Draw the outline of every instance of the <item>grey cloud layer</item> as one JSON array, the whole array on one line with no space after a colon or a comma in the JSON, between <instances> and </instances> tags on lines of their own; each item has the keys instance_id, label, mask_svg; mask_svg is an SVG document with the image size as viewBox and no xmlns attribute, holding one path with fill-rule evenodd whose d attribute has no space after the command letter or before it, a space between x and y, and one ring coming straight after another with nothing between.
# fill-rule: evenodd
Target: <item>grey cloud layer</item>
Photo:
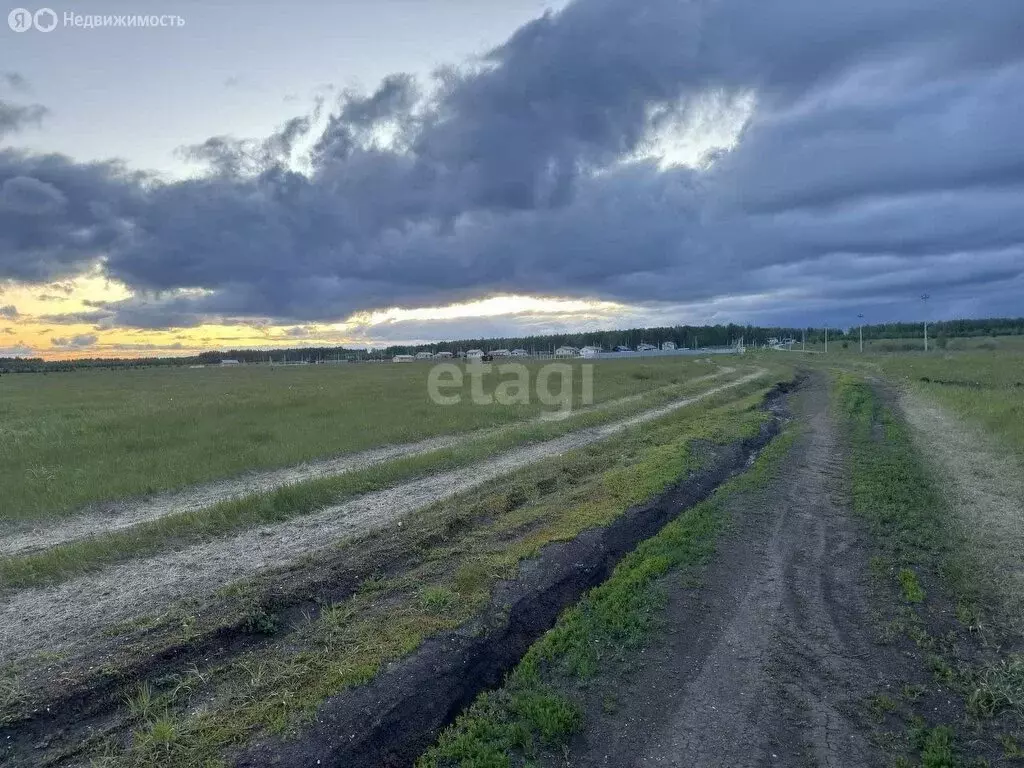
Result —
<instances>
[{"instance_id":1,"label":"grey cloud layer","mask_svg":"<svg viewBox=\"0 0 1024 768\"><path fill-rule=\"evenodd\" d=\"M96 308L105 322L142 327L186 326L221 317L304 321L336 319L363 308L441 304L499 291L617 299L635 304L702 305L714 317L716 297L749 297L719 304L748 319L788 312L791 319L857 306L892 318L916 314L908 300L926 289L963 313L1019 313L1024 259L1024 143L1017 138L1024 119L1024 2L999 0L978 4L924 0L874 0L838 6L814 0L647 0L581 0L526 25L480 61L440 72L432 89L405 75L393 75L369 96L347 93L324 122L318 114L297 117L265 140L216 137L183 152L210 169L203 177L172 183L129 173L117 164L82 165L66 158L0 150L0 277L37 281L71 275L104 259L104 270L139 291L132 299ZM632 159L662 123L689 116L708 94L755 94L756 107L735 148L701 171ZM291 171L303 146L308 173Z\"/></svg>"}]
</instances>

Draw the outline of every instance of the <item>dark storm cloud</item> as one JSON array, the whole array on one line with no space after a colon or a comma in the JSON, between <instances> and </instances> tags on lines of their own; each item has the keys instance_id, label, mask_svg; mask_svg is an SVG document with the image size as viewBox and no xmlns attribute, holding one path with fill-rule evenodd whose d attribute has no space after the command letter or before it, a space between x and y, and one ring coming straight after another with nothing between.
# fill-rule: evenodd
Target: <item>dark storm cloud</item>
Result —
<instances>
[{"instance_id":1,"label":"dark storm cloud","mask_svg":"<svg viewBox=\"0 0 1024 768\"><path fill-rule=\"evenodd\" d=\"M93 346L98 340L97 335L87 334L73 336L69 338L55 337L51 339L51 343L54 347L58 347L68 349L79 349Z\"/></svg>"},{"instance_id":2,"label":"dark storm cloud","mask_svg":"<svg viewBox=\"0 0 1024 768\"><path fill-rule=\"evenodd\" d=\"M29 82L21 73L14 71L7 71L0 73L0 80L6 88L19 93L28 93L31 89Z\"/></svg>"},{"instance_id":3,"label":"dark storm cloud","mask_svg":"<svg viewBox=\"0 0 1024 768\"><path fill-rule=\"evenodd\" d=\"M20 315L15 305L4 305L0 307L0 316L9 320L14 320Z\"/></svg>"},{"instance_id":4,"label":"dark storm cloud","mask_svg":"<svg viewBox=\"0 0 1024 768\"><path fill-rule=\"evenodd\" d=\"M62 324L100 323L112 317L114 313L107 310L95 310L60 314L46 314L38 316L38 320L49 323Z\"/></svg>"},{"instance_id":5,"label":"dark storm cloud","mask_svg":"<svg viewBox=\"0 0 1024 768\"><path fill-rule=\"evenodd\" d=\"M439 304L501 291L615 299L642 306L648 317L683 306L699 307L706 317L843 312L857 305L903 317L918 312L909 298L927 290L961 308L983 295L987 313L1021 311L1018 287L1024 270L1024 144L1017 135L1024 118L1024 2L997 0L980 4L930 0L874 0L838 6L814 0L646 0L581 0L532 21L478 61L439 72L432 88L395 74L368 95L344 93L324 122L316 114L297 117L265 140L215 137L182 153L209 168L206 175L171 183L127 175L115 165L79 165L65 159L0 152L0 278L40 279L90 268L103 256L103 270L137 291L129 300L102 305L108 323L150 328L260 319L296 324L343 317L359 309ZM699 117L709 95L728 101L750 93L756 105L736 144L697 170L635 159L657 128ZM307 172L292 170L304 145Z\"/></svg>"},{"instance_id":6,"label":"dark storm cloud","mask_svg":"<svg viewBox=\"0 0 1024 768\"><path fill-rule=\"evenodd\" d=\"M8 135L16 133L27 127L39 125L49 112L46 108L38 104L26 105L20 105L0 100L0 140Z\"/></svg>"},{"instance_id":7,"label":"dark storm cloud","mask_svg":"<svg viewBox=\"0 0 1024 768\"><path fill-rule=\"evenodd\" d=\"M138 216L144 192L142 175L128 173L117 163L78 163L61 155L33 155L20 150L0 149L0 276L25 281L39 281L76 274L91 267L99 257L123 247L132 229L132 220Z\"/></svg>"},{"instance_id":8,"label":"dark storm cloud","mask_svg":"<svg viewBox=\"0 0 1024 768\"><path fill-rule=\"evenodd\" d=\"M214 173L229 178L236 178L244 174L260 173L269 169L280 168L288 162L296 143L310 131L310 117L298 117L290 120L276 132L262 140L238 139L227 136L211 137L201 144L182 147L178 153L187 160L207 165Z\"/></svg>"}]
</instances>

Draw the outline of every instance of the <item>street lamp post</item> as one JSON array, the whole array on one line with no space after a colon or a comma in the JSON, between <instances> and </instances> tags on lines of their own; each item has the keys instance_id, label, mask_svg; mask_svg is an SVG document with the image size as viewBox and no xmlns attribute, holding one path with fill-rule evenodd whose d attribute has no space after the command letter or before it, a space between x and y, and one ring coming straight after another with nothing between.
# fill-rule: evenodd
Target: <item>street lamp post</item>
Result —
<instances>
[{"instance_id":1,"label":"street lamp post","mask_svg":"<svg viewBox=\"0 0 1024 768\"><path fill-rule=\"evenodd\" d=\"M828 354L827 353L828 349L828 328L827 324L824 328L824 353Z\"/></svg>"},{"instance_id":2,"label":"street lamp post","mask_svg":"<svg viewBox=\"0 0 1024 768\"><path fill-rule=\"evenodd\" d=\"M863 318L864 316L861 312L858 316L860 321L859 328L859 341L860 353L863 353Z\"/></svg>"},{"instance_id":3,"label":"street lamp post","mask_svg":"<svg viewBox=\"0 0 1024 768\"><path fill-rule=\"evenodd\" d=\"M925 311L924 332L924 351L927 352L928 350L928 331L927 314L927 310ZM922 301L925 303L925 307L927 307L927 303L930 298L929 294L926 293L921 296Z\"/></svg>"}]
</instances>

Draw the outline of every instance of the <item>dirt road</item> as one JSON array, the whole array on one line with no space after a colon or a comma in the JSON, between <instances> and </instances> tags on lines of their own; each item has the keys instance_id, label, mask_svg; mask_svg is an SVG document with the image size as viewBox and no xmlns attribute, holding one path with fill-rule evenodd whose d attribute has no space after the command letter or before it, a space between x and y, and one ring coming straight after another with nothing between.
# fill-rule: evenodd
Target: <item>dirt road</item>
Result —
<instances>
[{"instance_id":1,"label":"dirt road","mask_svg":"<svg viewBox=\"0 0 1024 768\"><path fill-rule=\"evenodd\" d=\"M889 680L906 679L907 671L897 650L877 644L867 599L867 554L862 536L842 496L840 446L828 413L827 389L821 377L815 377L793 405L801 431L783 472L759 497L737 496L730 511L737 530L723 545L698 589L671 587L667 619L668 634L636 657L636 667L594 694L606 707L596 707L585 734L573 745L568 763L574 766L866 766L880 763L865 733L865 700Z\"/></svg>"},{"instance_id":2,"label":"dirt road","mask_svg":"<svg viewBox=\"0 0 1024 768\"><path fill-rule=\"evenodd\" d=\"M112 623L138 618L183 598L201 598L232 582L271 567L289 564L333 543L380 529L435 502L473 488L522 467L600 441L622 431L764 377L767 371L758 369L745 376L626 419L569 433L553 440L523 446L462 469L432 475L359 497L290 522L255 528L236 535L129 562L50 587L22 589L0 599L0 663L14 662L39 651L75 654L95 651L93 643L106 642L103 630Z\"/></svg>"},{"instance_id":3,"label":"dirt road","mask_svg":"<svg viewBox=\"0 0 1024 768\"><path fill-rule=\"evenodd\" d=\"M364 469L401 458L420 455L465 444L477 439L542 421L537 418L526 422L517 422L498 428L434 437L410 443L388 445L278 469L247 472L241 475L142 498L111 501L94 504L69 517L26 522L0 521L0 556L22 555L67 543L136 526L172 514L200 510L221 502L252 494L270 492L284 486ZM641 400L644 395L633 395L603 402L580 410L576 413L605 410ZM736 368L722 367L715 372L689 380L688 385L694 385L734 373ZM668 387L643 394L659 393Z\"/></svg>"}]
</instances>

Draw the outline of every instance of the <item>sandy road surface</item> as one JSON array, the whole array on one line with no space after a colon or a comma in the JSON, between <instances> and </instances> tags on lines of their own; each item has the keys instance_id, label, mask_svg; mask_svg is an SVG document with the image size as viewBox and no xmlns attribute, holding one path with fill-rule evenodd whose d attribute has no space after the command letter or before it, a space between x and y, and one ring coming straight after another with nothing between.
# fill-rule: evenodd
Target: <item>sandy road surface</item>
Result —
<instances>
[{"instance_id":1,"label":"sandy road surface","mask_svg":"<svg viewBox=\"0 0 1024 768\"><path fill-rule=\"evenodd\" d=\"M234 536L123 564L52 587L23 589L7 596L0 604L0 664L44 650L76 654L85 651L108 624L150 614L176 599L205 596L231 582L270 567L284 565L341 540L379 529L430 504L478 486L527 465L597 442L635 425L650 421L716 394L763 377L767 371L760 369L740 378L630 418L574 432L546 442L524 446L460 470L440 473L347 501L343 504L285 523L253 529Z\"/></svg>"},{"instance_id":2,"label":"sandy road surface","mask_svg":"<svg viewBox=\"0 0 1024 768\"><path fill-rule=\"evenodd\" d=\"M457 446L488 435L521 427L525 422L518 422L495 429L440 436L410 443L390 445L273 470L248 472L241 475L139 499L120 500L90 505L77 515L28 523L10 523L0 526L0 557L29 553L72 541L127 528L172 514L199 510L227 500L252 494L272 491L283 486L363 469L386 462ZM607 401L575 412L602 410L641 400L643 393ZM713 373L689 380L687 384L695 384L733 373L735 368L723 367ZM536 423L542 419L535 419L525 423Z\"/></svg>"},{"instance_id":3,"label":"sandy road surface","mask_svg":"<svg viewBox=\"0 0 1024 768\"><path fill-rule=\"evenodd\" d=\"M795 402L795 415L804 425L781 476L757 498L736 497L731 512L739 530L723 544L700 589L672 591L668 612L669 635L637 659L638 670L618 681L616 713L587 729L584 745L572 751L569 763L574 766L864 766L878 764L862 722L864 698L877 691L882 679L899 679L902 662L891 649L877 645L867 605L867 552L838 489L841 468L836 434L827 412L827 390L819 376Z\"/></svg>"}]
</instances>

